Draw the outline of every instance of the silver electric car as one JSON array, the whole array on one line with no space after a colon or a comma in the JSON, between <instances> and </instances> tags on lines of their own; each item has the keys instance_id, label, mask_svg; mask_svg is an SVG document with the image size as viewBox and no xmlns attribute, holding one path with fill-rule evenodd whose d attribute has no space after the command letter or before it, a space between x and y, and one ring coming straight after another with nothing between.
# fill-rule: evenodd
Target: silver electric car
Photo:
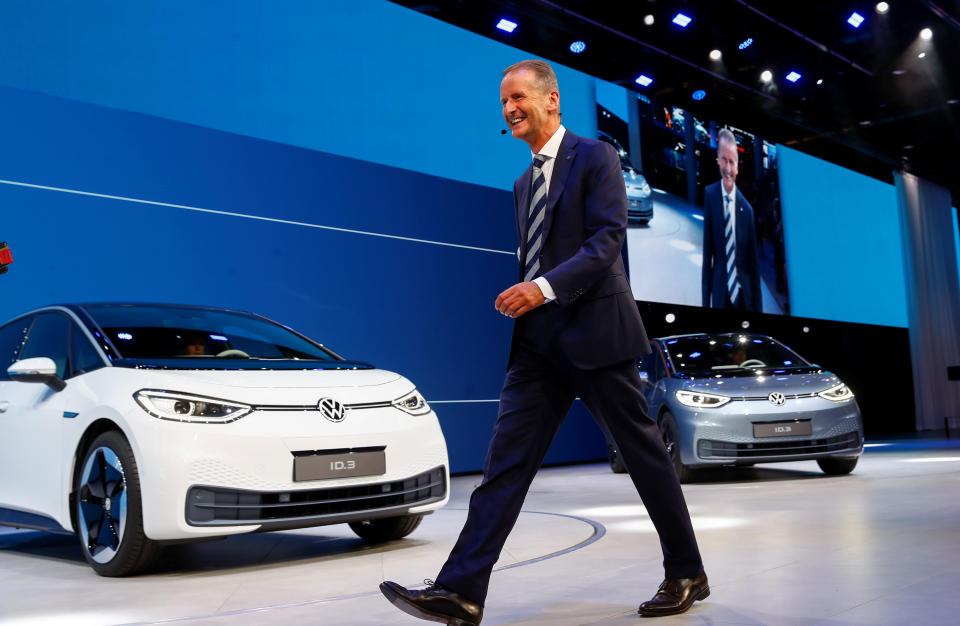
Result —
<instances>
[{"instance_id":1,"label":"silver electric car","mask_svg":"<svg viewBox=\"0 0 960 626\"><path fill-rule=\"evenodd\" d=\"M617 140L600 130L599 139L612 145L617 151L620 158L628 203L628 221L638 221L641 225L645 225L653 219L654 211L652 190L643 174L637 171L630 159L627 152Z\"/></svg>"},{"instance_id":2,"label":"silver electric car","mask_svg":"<svg viewBox=\"0 0 960 626\"><path fill-rule=\"evenodd\" d=\"M651 416L656 420L681 481L688 480L693 468L804 460L815 460L826 474L847 474L853 470L863 449L863 427L860 412L852 391L835 375L810 362L771 337L745 333L676 335L650 341L653 351L638 363ZM610 461L614 471L624 471L620 456L611 448Z\"/></svg>"}]
</instances>

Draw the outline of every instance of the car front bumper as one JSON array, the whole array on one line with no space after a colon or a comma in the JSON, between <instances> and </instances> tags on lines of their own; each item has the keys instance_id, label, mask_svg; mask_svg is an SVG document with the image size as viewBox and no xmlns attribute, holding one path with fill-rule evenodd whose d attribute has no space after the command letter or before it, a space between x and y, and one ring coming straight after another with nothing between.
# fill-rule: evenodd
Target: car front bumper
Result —
<instances>
[{"instance_id":1,"label":"car front bumper","mask_svg":"<svg viewBox=\"0 0 960 626\"><path fill-rule=\"evenodd\" d=\"M828 457L856 457L863 452L863 431L860 413L855 400L837 403L817 397L788 399L784 406L775 407L765 400L735 400L718 409L699 410L682 407L674 407L679 436L681 458L684 465L697 466L743 464L804 460ZM810 425L811 434L788 436L756 437L753 424L806 423Z\"/></svg>"},{"instance_id":2,"label":"car front bumper","mask_svg":"<svg viewBox=\"0 0 960 626\"><path fill-rule=\"evenodd\" d=\"M633 220L650 220L653 216L653 206L652 195L645 198L636 198L632 197L628 198L628 219Z\"/></svg>"},{"instance_id":3,"label":"car front bumper","mask_svg":"<svg viewBox=\"0 0 960 626\"><path fill-rule=\"evenodd\" d=\"M413 417L391 406L355 412L341 423L328 422L315 411L256 411L231 424L199 424L154 420L147 425L149 444L141 443L137 459L143 496L143 524L146 535L155 540L177 540L330 524L380 517L431 512L444 505L449 497L449 472L446 445L434 413ZM386 471L379 475L294 481L294 454L315 451L350 451L383 447Z\"/></svg>"}]
</instances>

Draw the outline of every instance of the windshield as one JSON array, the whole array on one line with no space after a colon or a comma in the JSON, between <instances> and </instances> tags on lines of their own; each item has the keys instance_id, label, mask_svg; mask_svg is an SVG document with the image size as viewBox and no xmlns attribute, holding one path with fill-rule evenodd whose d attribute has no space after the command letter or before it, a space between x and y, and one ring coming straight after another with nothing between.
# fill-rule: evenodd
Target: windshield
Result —
<instances>
[{"instance_id":1,"label":"windshield","mask_svg":"<svg viewBox=\"0 0 960 626\"><path fill-rule=\"evenodd\" d=\"M85 308L113 343L123 358L140 359L175 358L206 359L302 359L332 361L340 359L336 355L307 339L269 320L247 313L215 309L137 305L90 305Z\"/></svg>"},{"instance_id":2,"label":"windshield","mask_svg":"<svg viewBox=\"0 0 960 626\"><path fill-rule=\"evenodd\" d=\"M810 368L810 363L788 348L769 337L745 334L724 334L720 335L702 335L670 339L664 343L675 370L692 375L735 374L758 369L773 369Z\"/></svg>"}]
</instances>

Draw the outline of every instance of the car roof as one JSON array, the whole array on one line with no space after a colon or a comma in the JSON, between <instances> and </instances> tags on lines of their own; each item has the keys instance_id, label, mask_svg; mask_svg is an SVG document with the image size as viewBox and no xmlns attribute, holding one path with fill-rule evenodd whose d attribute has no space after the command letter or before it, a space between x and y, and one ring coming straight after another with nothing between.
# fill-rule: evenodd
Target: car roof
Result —
<instances>
[{"instance_id":1,"label":"car roof","mask_svg":"<svg viewBox=\"0 0 960 626\"><path fill-rule=\"evenodd\" d=\"M243 314L260 316L253 312L240 309L234 309L223 307L218 307L203 305L195 305L171 303L147 302L119 301L93 301L95 302L65 303L52 304L41 307L37 307L34 311L58 307L66 308L75 312L89 308L104 307L139 307L189 309L213 311L224 311Z\"/></svg>"},{"instance_id":2,"label":"car roof","mask_svg":"<svg viewBox=\"0 0 960 626\"><path fill-rule=\"evenodd\" d=\"M720 337L739 336L741 335L746 336L771 339L768 335L757 333L753 333L742 331L732 331L728 332L698 333L682 334L653 338L654 341L665 341L677 339L692 338L701 338Z\"/></svg>"}]
</instances>

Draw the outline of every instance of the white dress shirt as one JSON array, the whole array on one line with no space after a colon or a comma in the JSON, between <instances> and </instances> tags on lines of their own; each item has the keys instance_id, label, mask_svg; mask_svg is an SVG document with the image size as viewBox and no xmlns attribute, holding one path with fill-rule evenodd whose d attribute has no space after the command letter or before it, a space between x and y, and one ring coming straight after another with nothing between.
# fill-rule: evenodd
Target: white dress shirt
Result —
<instances>
[{"instance_id":1,"label":"white dress shirt","mask_svg":"<svg viewBox=\"0 0 960 626\"><path fill-rule=\"evenodd\" d=\"M561 142L565 132L564 126L560 125L558 129L541 149L538 153L531 155L536 157L537 154L548 157L544 163L541 169L545 179L546 188L549 192L554 166ZM545 277L539 276L533 280L540 289L547 302L552 301L556 299L556 295L553 289Z\"/></svg>"}]
</instances>

